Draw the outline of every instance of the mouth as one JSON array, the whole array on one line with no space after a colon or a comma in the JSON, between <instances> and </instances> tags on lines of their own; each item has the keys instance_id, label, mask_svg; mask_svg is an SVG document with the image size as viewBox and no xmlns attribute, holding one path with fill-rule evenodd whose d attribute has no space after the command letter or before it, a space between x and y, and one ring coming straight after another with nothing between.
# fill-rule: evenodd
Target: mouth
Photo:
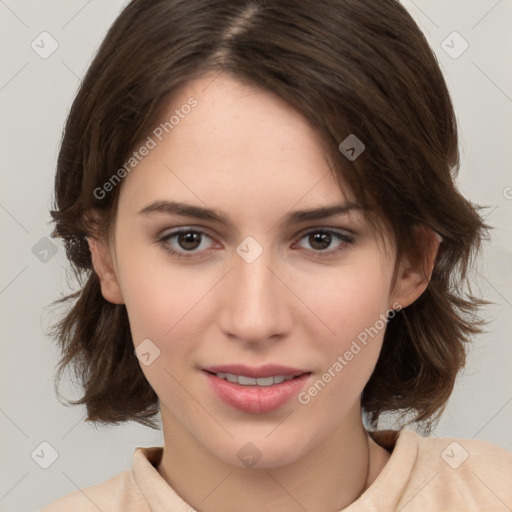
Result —
<instances>
[{"instance_id":1,"label":"mouth","mask_svg":"<svg viewBox=\"0 0 512 512\"><path fill-rule=\"evenodd\" d=\"M207 378L207 382L217 397L226 404L245 413L258 414L267 413L279 409L297 395L306 384L312 372L306 370L275 365L268 365L260 367L250 367L242 365L227 365L214 367L204 368L203 373Z\"/></svg>"},{"instance_id":2,"label":"mouth","mask_svg":"<svg viewBox=\"0 0 512 512\"><path fill-rule=\"evenodd\" d=\"M295 375L273 375L266 377L261 377L257 378L244 375L239 375L230 373L218 372L206 372L226 381L244 386L251 386L268 387L295 379L311 372L306 372Z\"/></svg>"},{"instance_id":3,"label":"mouth","mask_svg":"<svg viewBox=\"0 0 512 512\"><path fill-rule=\"evenodd\" d=\"M311 372L305 369L295 368L274 364L268 364L257 367L252 367L240 364L224 365L203 368L203 370L229 382L233 383L237 383L244 386L257 386L266 387L288 381Z\"/></svg>"}]
</instances>

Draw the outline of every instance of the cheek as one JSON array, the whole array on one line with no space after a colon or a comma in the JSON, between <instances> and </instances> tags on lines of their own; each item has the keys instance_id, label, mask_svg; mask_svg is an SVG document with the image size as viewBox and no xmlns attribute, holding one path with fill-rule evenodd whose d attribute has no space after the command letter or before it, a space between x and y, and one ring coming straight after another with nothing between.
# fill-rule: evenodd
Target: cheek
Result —
<instances>
[{"instance_id":1,"label":"cheek","mask_svg":"<svg viewBox=\"0 0 512 512\"><path fill-rule=\"evenodd\" d=\"M380 265L364 266L357 272L342 271L337 274L337 279L326 280L323 286L318 288L321 294L315 295L316 299L311 309L318 311L323 323L317 321L316 333L325 333L321 336L312 332L311 338L315 342L317 351L322 354L323 365L315 379L298 397L300 403L306 407L312 417L326 417L325 426L326 432L340 422L351 406L357 403L361 393L372 374L379 356L387 324L385 320L388 309L388 290L386 274Z\"/></svg>"},{"instance_id":2,"label":"cheek","mask_svg":"<svg viewBox=\"0 0 512 512\"><path fill-rule=\"evenodd\" d=\"M218 280L217 276L206 273L200 278L192 266L181 266L168 264L164 251L149 251L135 248L130 251L125 251L123 259L118 260L122 291L126 306L133 342L139 354L151 353L151 361L146 366L144 359L139 355L142 370L149 383L165 403L169 399L178 409L187 407L188 399L179 383L186 361L188 366L194 365L194 355L203 337L207 325L212 322L207 309L211 300L209 293Z\"/></svg>"},{"instance_id":3,"label":"cheek","mask_svg":"<svg viewBox=\"0 0 512 512\"><path fill-rule=\"evenodd\" d=\"M189 398L178 383L184 360L189 362L199 340L197 315L201 305L199 300L207 293L208 288L202 280L191 277L191 272L161 264L164 258L148 263L141 252L133 251L128 254L119 263L119 268L122 279L121 285L127 311L133 342L138 351L141 369L150 385L155 390L163 403L172 403L176 414L187 409ZM149 362L141 356L149 352Z\"/></svg>"},{"instance_id":4,"label":"cheek","mask_svg":"<svg viewBox=\"0 0 512 512\"><path fill-rule=\"evenodd\" d=\"M302 288L311 290L304 299L312 311L314 311L322 321L317 322L326 334L323 341L331 341L330 345L337 349L341 349L348 344L362 332L376 325L381 331L383 327L381 319L389 309L389 290L390 270L383 265L378 259L366 258L360 258L358 262L335 269L331 272L321 276L312 283L308 276L304 276L305 280L310 281Z\"/></svg>"},{"instance_id":5,"label":"cheek","mask_svg":"<svg viewBox=\"0 0 512 512\"><path fill-rule=\"evenodd\" d=\"M138 339L153 338L163 340L186 320L187 313L193 309L208 292L208 279L196 279L191 267L173 265L166 263L166 258L163 250L138 250L135 246L133 250L125 251L124 258L119 260L119 274L121 278L121 289L128 313L133 337L136 344Z\"/></svg>"},{"instance_id":6,"label":"cheek","mask_svg":"<svg viewBox=\"0 0 512 512\"><path fill-rule=\"evenodd\" d=\"M363 253L358 260L337 269L324 277L315 280L315 293L310 293L306 299L322 321L316 320L309 337L316 343L317 350L322 354L323 366L313 386L305 390L301 403L306 404L317 414L322 414L325 407L330 408L337 421L346 411L347 405L357 401L364 387L371 376L379 356L386 327L386 316L389 306L389 285L391 269L381 259L368 252L367 258Z\"/></svg>"}]
</instances>

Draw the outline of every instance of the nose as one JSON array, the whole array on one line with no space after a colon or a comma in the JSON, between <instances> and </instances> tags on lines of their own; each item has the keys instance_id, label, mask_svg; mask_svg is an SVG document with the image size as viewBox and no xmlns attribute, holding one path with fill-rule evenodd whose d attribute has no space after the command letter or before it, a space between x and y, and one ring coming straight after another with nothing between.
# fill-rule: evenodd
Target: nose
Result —
<instances>
[{"instance_id":1,"label":"nose","mask_svg":"<svg viewBox=\"0 0 512 512\"><path fill-rule=\"evenodd\" d=\"M280 276L269 250L264 252L250 264L237 254L234 255L233 268L229 274L223 288L224 294L220 303L222 308L219 318L221 327L226 335L248 344L264 344L281 338L289 332L293 323L291 308L293 307L293 293L287 288L285 276Z\"/></svg>"}]
</instances>

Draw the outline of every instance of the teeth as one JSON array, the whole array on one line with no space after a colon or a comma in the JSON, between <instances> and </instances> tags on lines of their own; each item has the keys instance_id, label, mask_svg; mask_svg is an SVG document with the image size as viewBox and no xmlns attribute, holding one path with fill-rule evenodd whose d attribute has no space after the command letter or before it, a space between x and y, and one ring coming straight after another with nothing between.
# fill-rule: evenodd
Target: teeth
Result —
<instances>
[{"instance_id":1,"label":"teeth","mask_svg":"<svg viewBox=\"0 0 512 512\"><path fill-rule=\"evenodd\" d=\"M237 383L241 385L248 386L256 386L267 387L273 385L283 383L281 382L292 380L295 376L272 376L264 378L256 378L240 375L236 375L227 373L217 373L216 376L226 380L233 383Z\"/></svg>"}]
</instances>

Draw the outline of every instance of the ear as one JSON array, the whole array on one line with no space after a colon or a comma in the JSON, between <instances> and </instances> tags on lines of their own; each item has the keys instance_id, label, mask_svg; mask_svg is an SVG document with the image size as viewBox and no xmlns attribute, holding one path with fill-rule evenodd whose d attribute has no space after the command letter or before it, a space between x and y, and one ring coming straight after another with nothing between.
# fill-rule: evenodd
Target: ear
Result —
<instances>
[{"instance_id":1,"label":"ear","mask_svg":"<svg viewBox=\"0 0 512 512\"><path fill-rule=\"evenodd\" d=\"M441 236L429 228L423 227L416 227L414 236L418 236L423 247L422 262L413 264L406 258L400 262L392 303L394 304L398 303L403 308L407 307L420 297L426 289L430 281L436 258L442 238Z\"/></svg>"},{"instance_id":2,"label":"ear","mask_svg":"<svg viewBox=\"0 0 512 512\"><path fill-rule=\"evenodd\" d=\"M92 259L93 267L100 281L102 294L106 300L114 304L124 304L124 300L122 296L112 259L111 250L107 242L91 237L87 237Z\"/></svg>"}]
</instances>

